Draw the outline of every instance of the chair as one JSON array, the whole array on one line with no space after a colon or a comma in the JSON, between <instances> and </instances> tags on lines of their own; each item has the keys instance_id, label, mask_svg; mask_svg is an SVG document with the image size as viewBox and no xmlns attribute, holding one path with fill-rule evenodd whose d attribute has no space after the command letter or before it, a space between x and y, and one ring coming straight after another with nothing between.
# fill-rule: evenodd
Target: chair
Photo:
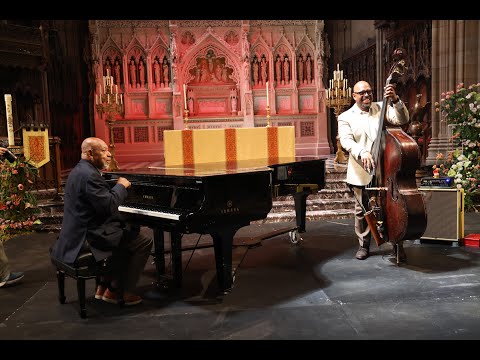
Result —
<instances>
[{"instance_id":1,"label":"chair","mask_svg":"<svg viewBox=\"0 0 480 360\"><path fill-rule=\"evenodd\" d=\"M56 268L58 289L59 291L59 303L64 304L66 299L64 290L65 288L65 275L66 275L76 280L77 284L78 299L80 306L80 318L87 318L86 308L85 281L91 279L95 279L97 286L100 282L100 277L109 274L111 267L109 264L111 258L107 258L97 263L92 253L89 249L83 249L73 264L69 263L65 263L51 257L51 262ZM122 281L116 291L118 302L121 308L124 304L123 291Z\"/></svg>"}]
</instances>

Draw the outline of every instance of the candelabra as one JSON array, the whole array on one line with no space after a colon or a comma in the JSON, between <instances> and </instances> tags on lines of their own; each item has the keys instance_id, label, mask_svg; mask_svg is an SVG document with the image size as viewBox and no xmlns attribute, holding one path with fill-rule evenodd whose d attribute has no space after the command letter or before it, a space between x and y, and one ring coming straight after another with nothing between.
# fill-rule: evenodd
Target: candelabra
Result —
<instances>
[{"instance_id":1,"label":"candelabra","mask_svg":"<svg viewBox=\"0 0 480 360\"><path fill-rule=\"evenodd\" d=\"M344 108L348 107L351 103L351 94L352 96L351 88L347 86L348 82L346 78L343 78L343 70L339 70L339 64L337 64L337 70L334 70L333 75L333 79L329 80L329 88L325 90L326 94L326 104L329 108L333 108L335 116L338 117L343 112ZM334 162L342 163L346 163L346 158L344 153L343 153L338 135L337 135L336 139L337 143L337 149L336 156Z\"/></svg>"},{"instance_id":2,"label":"candelabra","mask_svg":"<svg viewBox=\"0 0 480 360\"><path fill-rule=\"evenodd\" d=\"M269 94L269 83L270 82L266 81L266 111L267 123L267 127L269 127L271 126L270 119L270 111Z\"/></svg>"},{"instance_id":3,"label":"candelabra","mask_svg":"<svg viewBox=\"0 0 480 360\"><path fill-rule=\"evenodd\" d=\"M188 116L189 114L189 110L185 108L184 111L184 117L185 129L187 130L189 129L188 124L188 120L189 120Z\"/></svg>"},{"instance_id":4,"label":"candelabra","mask_svg":"<svg viewBox=\"0 0 480 360\"><path fill-rule=\"evenodd\" d=\"M187 85L185 84L183 84L184 100L184 119L185 129L188 130L188 120L189 111L187 105Z\"/></svg>"},{"instance_id":5,"label":"candelabra","mask_svg":"<svg viewBox=\"0 0 480 360\"><path fill-rule=\"evenodd\" d=\"M270 127L271 126L270 119L270 107L271 106L267 105L266 110L267 123L267 127Z\"/></svg>"},{"instance_id":6,"label":"candelabra","mask_svg":"<svg viewBox=\"0 0 480 360\"><path fill-rule=\"evenodd\" d=\"M113 76L110 76L108 68L107 70L107 75L103 77L103 93L96 95L95 94L96 108L101 117L105 114L105 120L109 130L109 150L111 154L111 159L109 167L109 171L119 171L118 164L115 158L115 148L113 130L116 115L122 113L123 109L123 95L118 93L118 85L113 86Z\"/></svg>"}]
</instances>

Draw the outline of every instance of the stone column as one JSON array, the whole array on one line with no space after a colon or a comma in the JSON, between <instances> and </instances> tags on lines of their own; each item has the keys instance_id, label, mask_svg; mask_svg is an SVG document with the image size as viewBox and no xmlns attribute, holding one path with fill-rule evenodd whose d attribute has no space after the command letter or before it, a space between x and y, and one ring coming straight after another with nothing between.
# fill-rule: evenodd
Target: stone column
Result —
<instances>
[{"instance_id":1,"label":"stone column","mask_svg":"<svg viewBox=\"0 0 480 360\"><path fill-rule=\"evenodd\" d=\"M435 102L440 101L441 93L456 89L457 84L464 82L465 88L478 81L478 76L480 72L479 65L479 49L480 21L476 20L432 20L432 107L431 111L432 117L432 138L428 148L428 153L426 161L426 165L430 165L435 164L437 153L444 153L450 149L449 142L450 132L446 121L440 113L435 111Z\"/></svg>"}]
</instances>

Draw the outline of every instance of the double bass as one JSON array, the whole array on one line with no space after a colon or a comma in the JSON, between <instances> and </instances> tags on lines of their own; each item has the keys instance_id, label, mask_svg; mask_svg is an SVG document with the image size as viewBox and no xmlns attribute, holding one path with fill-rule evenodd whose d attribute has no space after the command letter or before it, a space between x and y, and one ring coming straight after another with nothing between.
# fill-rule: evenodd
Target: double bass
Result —
<instances>
[{"instance_id":1,"label":"double bass","mask_svg":"<svg viewBox=\"0 0 480 360\"><path fill-rule=\"evenodd\" d=\"M414 139L403 131L400 126L388 126L385 117L389 99L384 97L379 123L378 133L371 152L375 165L371 184L365 188L369 192L370 204L370 211L375 217L375 226L371 226L372 219L366 218L374 238L378 244L388 241L396 246L397 264L399 263L399 243L405 240L412 240L420 238L426 230L427 221L426 206L422 195L418 190L415 177L416 170L420 165L420 151L418 145ZM396 49L393 55L394 63L389 72L385 86L395 82L399 75L403 75L405 68L404 49Z\"/></svg>"}]
</instances>

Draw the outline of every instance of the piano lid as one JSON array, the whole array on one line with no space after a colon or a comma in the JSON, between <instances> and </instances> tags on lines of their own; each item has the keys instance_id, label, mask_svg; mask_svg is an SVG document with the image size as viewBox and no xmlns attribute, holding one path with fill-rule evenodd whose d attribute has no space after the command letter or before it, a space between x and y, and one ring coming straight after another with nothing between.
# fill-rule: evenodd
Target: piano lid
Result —
<instances>
[{"instance_id":1,"label":"piano lid","mask_svg":"<svg viewBox=\"0 0 480 360\"><path fill-rule=\"evenodd\" d=\"M123 174L143 174L157 176L176 176L183 177L185 176L200 177L231 174L256 171L270 171L272 166L285 165L296 163L314 161L328 158L327 154L318 156L297 156L262 159L240 160L228 162L218 162L204 163L192 165L174 166L163 166L157 162L154 167L144 163L142 167L134 168L127 168L117 171Z\"/></svg>"}]
</instances>

